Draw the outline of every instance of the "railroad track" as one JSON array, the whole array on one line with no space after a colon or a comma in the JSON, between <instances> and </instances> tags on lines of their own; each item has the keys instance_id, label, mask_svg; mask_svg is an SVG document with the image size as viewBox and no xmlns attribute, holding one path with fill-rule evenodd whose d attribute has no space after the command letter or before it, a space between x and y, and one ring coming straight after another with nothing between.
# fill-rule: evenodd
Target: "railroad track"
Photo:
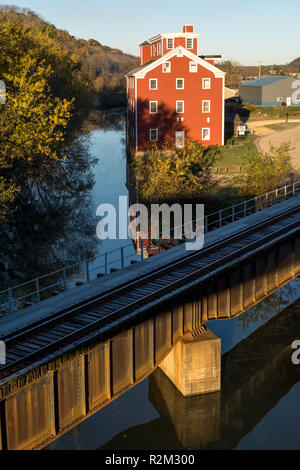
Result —
<instances>
[{"instance_id":1,"label":"railroad track","mask_svg":"<svg viewBox=\"0 0 300 470\"><path fill-rule=\"evenodd\" d=\"M156 299L160 299L168 294L176 293L179 288L235 258L239 257L263 244L274 240L283 234L295 228L300 227L300 203L297 207L266 220L223 240L215 245L196 252L189 252L179 260L175 261L142 276L138 279L124 284L115 289L109 291L46 319L35 323L11 335L0 338L6 343L6 365L0 367L0 383L11 375L23 370L31 364L47 362L54 353L58 355L68 347L72 349L73 345L83 344L117 321L133 316L137 309L146 308Z\"/></svg>"}]
</instances>

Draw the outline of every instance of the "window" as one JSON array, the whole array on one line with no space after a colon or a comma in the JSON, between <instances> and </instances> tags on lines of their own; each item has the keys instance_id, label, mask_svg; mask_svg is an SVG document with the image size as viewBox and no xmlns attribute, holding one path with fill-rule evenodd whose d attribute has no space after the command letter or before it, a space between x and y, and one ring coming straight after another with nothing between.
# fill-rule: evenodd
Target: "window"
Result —
<instances>
[{"instance_id":1,"label":"window","mask_svg":"<svg viewBox=\"0 0 300 470\"><path fill-rule=\"evenodd\" d=\"M205 113L210 113L210 100L203 100L202 103L202 112Z\"/></svg>"},{"instance_id":2,"label":"window","mask_svg":"<svg viewBox=\"0 0 300 470\"><path fill-rule=\"evenodd\" d=\"M210 89L211 87L211 79L209 78L203 78L202 87L204 89Z\"/></svg>"},{"instance_id":3,"label":"window","mask_svg":"<svg viewBox=\"0 0 300 470\"><path fill-rule=\"evenodd\" d=\"M184 113L184 101L176 101L176 112L179 113Z\"/></svg>"},{"instance_id":4,"label":"window","mask_svg":"<svg viewBox=\"0 0 300 470\"><path fill-rule=\"evenodd\" d=\"M176 131L175 136L175 144L176 148L183 148L185 144L185 131Z\"/></svg>"},{"instance_id":5,"label":"window","mask_svg":"<svg viewBox=\"0 0 300 470\"><path fill-rule=\"evenodd\" d=\"M193 38L186 38L186 49L192 49L193 47Z\"/></svg>"},{"instance_id":6,"label":"window","mask_svg":"<svg viewBox=\"0 0 300 470\"><path fill-rule=\"evenodd\" d=\"M150 101L149 104L149 112L153 114L153 113L157 113L158 106L158 102L156 101Z\"/></svg>"},{"instance_id":7,"label":"window","mask_svg":"<svg viewBox=\"0 0 300 470\"><path fill-rule=\"evenodd\" d=\"M152 141L153 142L158 140L158 129L150 129L150 141Z\"/></svg>"},{"instance_id":8,"label":"window","mask_svg":"<svg viewBox=\"0 0 300 470\"><path fill-rule=\"evenodd\" d=\"M168 38L167 41L167 49L173 49L174 47L174 38Z\"/></svg>"},{"instance_id":9,"label":"window","mask_svg":"<svg viewBox=\"0 0 300 470\"><path fill-rule=\"evenodd\" d=\"M192 72L197 72L197 63L195 62L190 62L189 65L189 71Z\"/></svg>"},{"instance_id":10,"label":"window","mask_svg":"<svg viewBox=\"0 0 300 470\"><path fill-rule=\"evenodd\" d=\"M157 79L150 79L149 82L149 89L152 90L157 90Z\"/></svg>"},{"instance_id":11,"label":"window","mask_svg":"<svg viewBox=\"0 0 300 470\"><path fill-rule=\"evenodd\" d=\"M163 71L164 73L168 73L171 72L171 64L170 62L167 62L163 63Z\"/></svg>"},{"instance_id":12,"label":"window","mask_svg":"<svg viewBox=\"0 0 300 470\"><path fill-rule=\"evenodd\" d=\"M210 129L208 128L203 128L202 131L202 140L210 140Z\"/></svg>"},{"instance_id":13,"label":"window","mask_svg":"<svg viewBox=\"0 0 300 470\"><path fill-rule=\"evenodd\" d=\"M282 102L283 101L283 97L277 97L277 102Z\"/></svg>"},{"instance_id":14,"label":"window","mask_svg":"<svg viewBox=\"0 0 300 470\"><path fill-rule=\"evenodd\" d=\"M183 78L181 79L176 79L176 89L184 89L184 80Z\"/></svg>"}]
</instances>

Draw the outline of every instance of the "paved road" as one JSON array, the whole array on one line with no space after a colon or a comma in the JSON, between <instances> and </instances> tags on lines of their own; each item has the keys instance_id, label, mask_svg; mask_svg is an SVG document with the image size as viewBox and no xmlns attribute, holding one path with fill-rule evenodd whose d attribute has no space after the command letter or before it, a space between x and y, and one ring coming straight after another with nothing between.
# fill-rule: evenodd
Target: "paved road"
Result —
<instances>
[{"instance_id":1,"label":"paved road","mask_svg":"<svg viewBox=\"0 0 300 470\"><path fill-rule=\"evenodd\" d=\"M261 151L269 151L271 144L278 147L281 143L286 142L291 142L292 151L291 152L291 162L295 170L300 173L300 125L295 127L281 131L274 132L263 136L256 140L256 144L257 148Z\"/></svg>"}]
</instances>

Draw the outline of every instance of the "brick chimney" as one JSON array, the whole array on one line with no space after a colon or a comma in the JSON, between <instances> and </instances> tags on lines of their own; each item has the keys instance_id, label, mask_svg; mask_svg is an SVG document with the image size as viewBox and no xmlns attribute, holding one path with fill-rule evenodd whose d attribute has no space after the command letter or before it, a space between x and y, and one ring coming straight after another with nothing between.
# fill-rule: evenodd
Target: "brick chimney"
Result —
<instances>
[{"instance_id":1,"label":"brick chimney","mask_svg":"<svg viewBox=\"0 0 300 470\"><path fill-rule=\"evenodd\" d=\"M194 26L189 24L187 24L183 26L183 32L186 33L193 33L194 31Z\"/></svg>"}]
</instances>

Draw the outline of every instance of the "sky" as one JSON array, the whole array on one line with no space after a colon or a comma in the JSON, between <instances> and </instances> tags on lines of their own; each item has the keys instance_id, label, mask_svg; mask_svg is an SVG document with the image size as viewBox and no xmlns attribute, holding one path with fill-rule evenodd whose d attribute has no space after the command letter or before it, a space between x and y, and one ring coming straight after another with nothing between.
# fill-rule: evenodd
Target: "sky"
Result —
<instances>
[{"instance_id":1,"label":"sky","mask_svg":"<svg viewBox=\"0 0 300 470\"><path fill-rule=\"evenodd\" d=\"M76 37L87 39L94 38L102 44L117 48L135 55L139 55L139 44L145 40L160 33L175 32L182 31L183 24L194 24L194 31L200 34L199 43L199 54L221 54L224 60L230 59L245 65L257 65L260 60L266 65L276 64L285 64L300 56L300 0L294 0L226 0L108 0L6 0L0 4L13 5L29 8L57 27L68 31Z\"/></svg>"}]
</instances>

